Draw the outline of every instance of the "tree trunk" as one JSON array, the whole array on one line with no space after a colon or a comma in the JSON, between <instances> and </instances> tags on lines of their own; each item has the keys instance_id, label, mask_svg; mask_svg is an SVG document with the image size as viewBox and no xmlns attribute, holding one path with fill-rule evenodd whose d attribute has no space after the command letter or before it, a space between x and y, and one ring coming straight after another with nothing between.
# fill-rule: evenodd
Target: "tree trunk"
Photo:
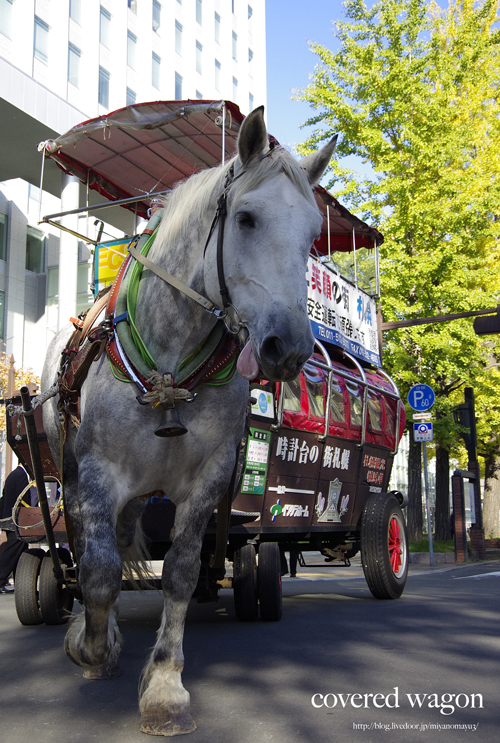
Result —
<instances>
[{"instance_id":1,"label":"tree trunk","mask_svg":"<svg viewBox=\"0 0 500 743\"><path fill-rule=\"evenodd\" d=\"M485 459L485 482L483 506L483 525L485 538L500 538L499 512L500 506L500 448L490 454Z\"/></svg>"},{"instance_id":2,"label":"tree trunk","mask_svg":"<svg viewBox=\"0 0 500 743\"><path fill-rule=\"evenodd\" d=\"M436 494L435 517L435 537L436 541L446 541L452 539L450 517L450 486L449 463L449 450L438 445L436 449Z\"/></svg>"},{"instance_id":3,"label":"tree trunk","mask_svg":"<svg viewBox=\"0 0 500 743\"><path fill-rule=\"evenodd\" d=\"M407 519L408 537L410 541L417 541L421 540L423 536L422 497L422 479L421 456L421 446L420 442L414 442L413 435L413 427L410 428L410 442L408 460L408 494Z\"/></svg>"}]
</instances>

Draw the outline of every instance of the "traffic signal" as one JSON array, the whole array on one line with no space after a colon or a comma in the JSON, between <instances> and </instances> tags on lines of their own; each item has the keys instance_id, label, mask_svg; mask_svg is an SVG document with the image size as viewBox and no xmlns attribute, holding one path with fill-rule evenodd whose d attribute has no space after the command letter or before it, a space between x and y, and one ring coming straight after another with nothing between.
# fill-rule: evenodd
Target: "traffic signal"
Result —
<instances>
[{"instance_id":1,"label":"traffic signal","mask_svg":"<svg viewBox=\"0 0 500 743\"><path fill-rule=\"evenodd\" d=\"M490 334L495 334L500 333L500 304L497 308L497 313L494 315L488 315L476 317L473 324L474 331L477 335Z\"/></svg>"}]
</instances>

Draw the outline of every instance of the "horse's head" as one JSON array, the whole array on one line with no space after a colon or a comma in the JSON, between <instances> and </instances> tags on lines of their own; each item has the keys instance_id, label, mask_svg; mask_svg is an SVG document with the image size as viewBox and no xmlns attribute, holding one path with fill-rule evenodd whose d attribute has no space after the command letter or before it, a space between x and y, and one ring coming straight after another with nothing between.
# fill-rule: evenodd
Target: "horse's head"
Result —
<instances>
[{"instance_id":1,"label":"horse's head","mask_svg":"<svg viewBox=\"0 0 500 743\"><path fill-rule=\"evenodd\" d=\"M288 152L278 147L270 149L262 107L253 111L243 122L238 139L238 154L232 164L233 179L227 191L227 216L224 228L223 253L223 268L230 299L248 336L246 345L239 358L238 371L249 380L258 376L277 381L295 378L311 354L314 342L307 310L306 264L310 249L320 231L322 219L311 189L320 179L332 155L335 145L334 139L319 151L297 162ZM211 294L217 294L218 279L215 260L207 260L205 276L206 285L212 289ZM215 234L209 246L210 258L214 257L216 238Z\"/></svg>"}]
</instances>

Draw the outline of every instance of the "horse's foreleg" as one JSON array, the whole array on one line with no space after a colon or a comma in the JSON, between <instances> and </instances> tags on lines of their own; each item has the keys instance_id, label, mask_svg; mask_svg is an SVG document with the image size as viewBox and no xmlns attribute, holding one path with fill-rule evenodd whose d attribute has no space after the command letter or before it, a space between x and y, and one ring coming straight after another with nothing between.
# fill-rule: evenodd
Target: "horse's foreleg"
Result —
<instances>
[{"instance_id":1,"label":"horse's foreleg","mask_svg":"<svg viewBox=\"0 0 500 743\"><path fill-rule=\"evenodd\" d=\"M157 641L143 674L141 689L140 709L141 713L141 731L149 734L169 736L192 732L196 727L189 711L189 694L183 687L181 678L184 662L182 646L185 619L188 605L196 586L199 575L201 545L207 522L214 507L208 508L204 514L200 508L190 508L186 503L177 507L174 540L165 558L162 576L162 583L164 595L164 609L161 627L158 632Z\"/></svg>"},{"instance_id":2,"label":"horse's foreleg","mask_svg":"<svg viewBox=\"0 0 500 743\"><path fill-rule=\"evenodd\" d=\"M118 664L121 638L117 627L116 618L112 609L121 591L122 579L122 562L117 550L114 512L108 491L104 486L105 481L97 466L83 463L79 467L78 520L83 531L85 548L79 558L79 581L84 603L84 617L71 625L65 638L65 652L77 664L84 667L86 678L111 678L119 673ZM69 485L69 499L74 502L76 498L74 491L75 483ZM83 541L80 533L78 541Z\"/></svg>"}]
</instances>

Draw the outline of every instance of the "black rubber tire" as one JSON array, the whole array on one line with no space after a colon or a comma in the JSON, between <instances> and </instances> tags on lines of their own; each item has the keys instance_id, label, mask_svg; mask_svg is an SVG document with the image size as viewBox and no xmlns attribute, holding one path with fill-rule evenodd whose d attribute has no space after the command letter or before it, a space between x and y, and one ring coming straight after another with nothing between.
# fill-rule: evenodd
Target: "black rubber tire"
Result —
<instances>
[{"instance_id":1,"label":"black rubber tire","mask_svg":"<svg viewBox=\"0 0 500 743\"><path fill-rule=\"evenodd\" d=\"M235 611L237 619L241 621L256 621L258 614L257 579L256 553L254 545L247 544L235 551L233 561L233 584Z\"/></svg>"},{"instance_id":2,"label":"black rubber tire","mask_svg":"<svg viewBox=\"0 0 500 743\"><path fill-rule=\"evenodd\" d=\"M21 624L28 626L37 625L43 622L38 600L38 582L41 566L41 562L45 555L44 551L40 549L32 549L22 553L16 568L15 581L15 606L17 615Z\"/></svg>"},{"instance_id":3,"label":"black rubber tire","mask_svg":"<svg viewBox=\"0 0 500 743\"><path fill-rule=\"evenodd\" d=\"M374 597L382 600L399 598L403 592L406 583L409 563L407 529L400 506L396 498L390 494L372 494L369 498L364 509L361 526L361 556L363 569L368 586Z\"/></svg>"},{"instance_id":4,"label":"black rubber tire","mask_svg":"<svg viewBox=\"0 0 500 743\"><path fill-rule=\"evenodd\" d=\"M281 557L278 543L264 542L259 546L258 561L258 591L261 619L265 621L279 621L282 616L282 596L281 573Z\"/></svg>"},{"instance_id":5,"label":"black rubber tire","mask_svg":"<svg viewBox=\"0 0 500 743\"><path fill-rule=\"evenodd\" d=\"M70 617L74 599L73 593L67 588L58 584L54 576L52 559L50 555L46 555L42 562L39 581L39 601L41 614L44 622L49 625L58 625L67 622Z\"/></svg>"}]
</instances>

